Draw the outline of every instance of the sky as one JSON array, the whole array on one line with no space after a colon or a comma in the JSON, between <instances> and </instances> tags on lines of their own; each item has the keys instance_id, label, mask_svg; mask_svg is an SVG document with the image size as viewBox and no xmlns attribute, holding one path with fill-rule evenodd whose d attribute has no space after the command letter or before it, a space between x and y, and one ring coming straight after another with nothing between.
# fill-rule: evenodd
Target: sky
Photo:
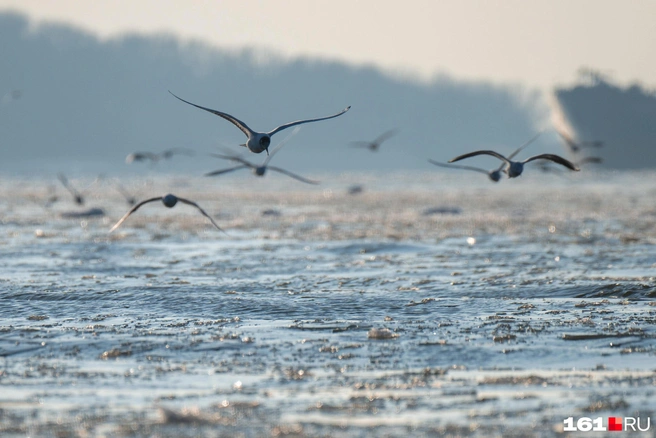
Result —
<instances>
[{"instance_id":1,"label":"sky","mask_svg":"<svg viewBox=\"0 0 656 438\"><path fill-rule=\"evenodd\" d=\"M558 85L568 85L574 82L581 67L593 68L620 84L639 83L651 89L656 88L656 57L652 56L656 41L656 0L506 0L502 1L412 0L397 2L374 0L289 0L269 1L247 0L94 0L0 0L0 12L18 12L27 14L36 26L44 22L70 23L103 39L130 33L175 35L185 40L200 40L220 48L238 50L248 47L285 58L319 58L380 67L391 73L425 81L443 74L455 79L517 84L549 90Z\"/></svg>"}]
</instances>

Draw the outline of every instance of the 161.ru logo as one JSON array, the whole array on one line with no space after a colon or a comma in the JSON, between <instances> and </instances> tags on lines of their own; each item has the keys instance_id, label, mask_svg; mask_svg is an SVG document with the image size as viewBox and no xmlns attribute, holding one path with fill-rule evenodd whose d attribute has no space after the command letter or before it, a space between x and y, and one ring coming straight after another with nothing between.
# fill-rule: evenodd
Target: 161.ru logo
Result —
<instances>
[{"instance_id":1,"label":"161.ru logo","mask_svg":"<svg viewBox=\"0 0 656 438\"><path fill-rule=\"evenodd\" d=\"M563 431L591 431L595 432L602 431L648 431L650 428L650 416L645 419L631 417L608 417L605 423L603 417L592 418L586 417L581 417L575 422L573 417L568 417L564 422L564 427Z\"/></svg>"}]
</instances>

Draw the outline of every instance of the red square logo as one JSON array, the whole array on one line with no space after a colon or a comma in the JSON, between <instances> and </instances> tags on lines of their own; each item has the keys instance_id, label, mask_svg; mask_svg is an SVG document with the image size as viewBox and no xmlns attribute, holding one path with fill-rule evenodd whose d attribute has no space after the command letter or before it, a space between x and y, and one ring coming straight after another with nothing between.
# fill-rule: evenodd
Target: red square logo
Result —
<instances>
[{"instance_id":1,"label":"red square logo","mask_svg":"<svg viewBox=\"0 0 656 438\"><path fill-rule=\"evenodd\" d=\"M622 418L620 417L608 417L608 430L611 431L622 431Z\"/></svg>"}]
</instances>

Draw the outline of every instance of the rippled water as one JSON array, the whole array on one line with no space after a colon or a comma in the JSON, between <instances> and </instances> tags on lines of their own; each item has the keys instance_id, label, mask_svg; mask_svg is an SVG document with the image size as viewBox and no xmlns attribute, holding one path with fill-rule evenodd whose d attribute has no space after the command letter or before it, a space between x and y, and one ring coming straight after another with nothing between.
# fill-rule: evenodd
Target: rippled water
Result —
<instances>
[{"instance_id":1,"label":"rippled water","mask_svg":"<svg viewBox=\"0 0 656 438\"><path fill-rule=\"evenodd\" d=\"M0 198L0 433L4 436L263 436L350 436L534 434L548 436L562 432L563 420L571 416L654 416L656 288L656 173L531 175L493 185L479 175L435 174L324 175L318 189L276 177L255 178L248 174L217 180L155 175L122 183L141 200L171 192L197 201L228 234L219 233L194 209L181 204L170 210L159 203L146 204L111 235L107 231L129 208L109 181L71 179L88 197L85 207L76 207L66 192L48 180L3 177ZM91 207L104 209L105 215L83 216ZM363 185L362 193L348 194L353 184Z\"/></svg>"}]
</instances>

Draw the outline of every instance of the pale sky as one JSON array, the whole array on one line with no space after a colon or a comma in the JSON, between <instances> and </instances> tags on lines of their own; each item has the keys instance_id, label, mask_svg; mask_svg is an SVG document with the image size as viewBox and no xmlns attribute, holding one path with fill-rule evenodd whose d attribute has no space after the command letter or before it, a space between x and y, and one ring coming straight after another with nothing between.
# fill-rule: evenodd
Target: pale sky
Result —
<instances>
[{"instance_id":1,"label":"pale sky","mask_svg":"<svg viewBox=\"0 0 656 438\"><path fill-rule=\"evenodd\" d=\"M0 0L0 11L26 12L36 24L46 21L73 24L102 38L112 38L126 32L153 34L165 32L187 39L198 39L221 48L239 49L245 46L270 50L286 59L302 56L338 60L360 65L371 64L426 80L441 73L457 79L515 83L545 88L572 83L579 68L585 66L599 70L622 84L638 81L652 89L656 88L656 57L652 55L656 46L656 0L505 0L501 1L425 0L388 1L382 0L279 0L275 1L241 0L55 0Z\"/></svg>"}]
</instances>

